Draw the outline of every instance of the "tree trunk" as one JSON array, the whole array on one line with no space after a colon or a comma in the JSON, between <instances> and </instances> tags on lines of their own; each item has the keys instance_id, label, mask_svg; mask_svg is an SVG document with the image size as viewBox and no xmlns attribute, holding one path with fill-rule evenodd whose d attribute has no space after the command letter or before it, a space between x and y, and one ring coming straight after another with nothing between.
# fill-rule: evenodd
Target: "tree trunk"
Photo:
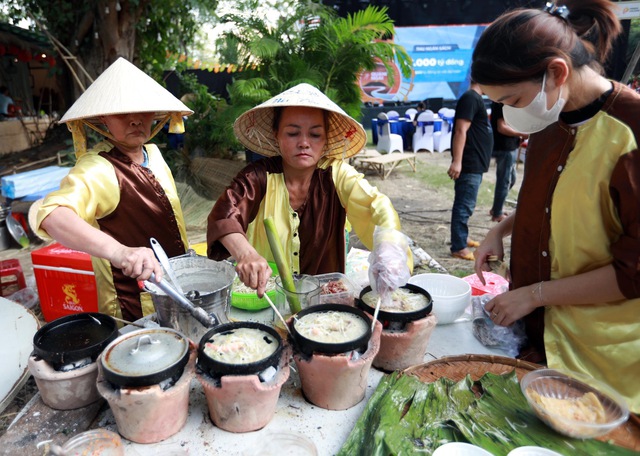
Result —
<instances>
[{"instance_id":1,"label":"tree trunk","mask_svg":"<svg viewBox=\"0 0 640 456\"><path fill-rule=\"evenodd\" d=\"M133 2L126 0L99 0L94 10L87 14L83 21L84 22L93 20L92 27L85 27L85 36L75 36L76 41L88 40L88 45L72 47L78 50L76 56L78 65L83 66L86 71L94 80L110 65L121 56L133 62L136 39L136 26L146 1L138 2ZM75 70L86 88L92 83L77 70ZM75 100L82 92L82 88L74 83L73 92ZM120 11L116 10L118 2L120 6Z\"/></svg>"}]
</instances>

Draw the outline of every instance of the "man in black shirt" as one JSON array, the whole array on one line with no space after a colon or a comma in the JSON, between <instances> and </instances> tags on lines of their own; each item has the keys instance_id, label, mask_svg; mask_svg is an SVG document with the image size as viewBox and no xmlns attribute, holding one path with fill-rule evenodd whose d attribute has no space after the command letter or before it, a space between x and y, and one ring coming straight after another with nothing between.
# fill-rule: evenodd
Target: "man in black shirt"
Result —
<instances>
[{"instance_id":1,"label":"man in black shirt","mask_svg":"<svg viewBox=\"0 0 640 456\"><path fill-rule=\"evenodd\" d=\"M482 175L488 170L493 146L493 135L479 85L472 82L469 90L464 93L457 102L452 137L452 162L448 171L449 177L455 180L455 196L452 210L451 225L451 256L471 261L475 259L468 247L477 247L479 242L468 239L468 220L475 208L479 188L482 181Z\"/></svg>"},{"instance_id":2,"label":"man in black shirt","mask_svg":"<svg viewBox=\"0 0 640 456\"><path fill-rule=\"evenodd\" d=\"M509 191L515 183L516 174L515 169L516 153L522 139L521 134L512 129L505 121L503 116L502 109L503 105L500 103L493 102L491 109L491 124L493 132L494 145L493 148L493 156L496 160L496 181L493 205L490 214L493 222L501 222L508 214L503 211L503 206Z\"/></svg>"}]
</instances>

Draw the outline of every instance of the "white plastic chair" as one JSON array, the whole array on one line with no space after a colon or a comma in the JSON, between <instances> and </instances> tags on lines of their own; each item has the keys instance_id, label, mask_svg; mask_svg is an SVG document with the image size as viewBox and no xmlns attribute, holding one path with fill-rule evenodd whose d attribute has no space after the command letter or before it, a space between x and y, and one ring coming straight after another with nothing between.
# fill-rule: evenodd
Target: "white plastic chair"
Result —
<instances>
[{"instance_id":1,"label":"white plastic chair","mask_svg":"<svg viewBox=\"0 0 640 456\"><path fill-rule=\"evenodd\" d=\"M413 108L410 108L405 111L405 117L412 121L413 121L415 116L418 112L417 109Z\"/></svg>"},{"instance_id":2,"label":"white plastic chair","mask_svg":"<svg viewBox=\"0 0 640 456\"><path fill-rule=\"evenodd\" d=\"M392 110L386 113L388 117L388 119L392 120L396 120L400 118L398 111Z\"/></svg>"},{"instance_id":3,"label":"white plastic chair","mask_svg":"<svg viewBox=\"0 0 640 456\"><path fill-rule=\"evenodd\" d=\"M441 153L451 148L451 140L453 125L453 119L455 115L455 110L453 109L443 108L438 112L442 120L442 124L441 131L434 133L434 150Z\"/></svg>"},{"instance_id":4,"label":"white plastic chair","mask_svg":"<svg viewBox=\"0 0 640 456\"><path fill-rule=\"evenodd\" d=\"M426 150L432 153L434 150L434 125L433 121L434 119L433 112L427 111L418 114L417 121L416 130L413 136L413 141L412 145L414 153L418 152L420 150Z\"/></svg>"},{"instance_id":5,"label":"white plastic chair","mask_svg":"<svg viewBox=\"0 0 640 456\"><path fill-rule=\"evenodd\" d=\"M402 136L397 134L392 134L390 130L389 119L387 114L383 112L378 114L378 142L376 146L376 150L382 153L391 153L395 151L403 153L403 143Z\"/></svg>"}]
</instances>

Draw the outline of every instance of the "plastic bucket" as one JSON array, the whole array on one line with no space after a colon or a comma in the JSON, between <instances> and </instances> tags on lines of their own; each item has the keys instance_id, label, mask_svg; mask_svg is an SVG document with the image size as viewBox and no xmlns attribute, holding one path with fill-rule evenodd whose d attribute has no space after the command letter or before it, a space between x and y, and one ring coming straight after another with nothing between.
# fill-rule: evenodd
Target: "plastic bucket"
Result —
<instances>
[{"instance_id":1,"label":"plastic bucket","mask_svg":"<svg viewBox=\"0 0 640 456\"><path fill-rule=\"evenodd\" d=\"M202 256L190 255L183 255L169 259L177 280L188 298L196 307L200 307L210 315L215 316L221 324L227 322L226 310L230 304L231 296L231 287L236 274L235 269L232 264L226 261L214 261ZM150 293L156 311L158 323L162 326L174 329L179 331L194 341L199 341L209 329L196 320L188 311L181 308L174 300L152 284L149 284L146 289Z\"/></svg>"}]
</instances>

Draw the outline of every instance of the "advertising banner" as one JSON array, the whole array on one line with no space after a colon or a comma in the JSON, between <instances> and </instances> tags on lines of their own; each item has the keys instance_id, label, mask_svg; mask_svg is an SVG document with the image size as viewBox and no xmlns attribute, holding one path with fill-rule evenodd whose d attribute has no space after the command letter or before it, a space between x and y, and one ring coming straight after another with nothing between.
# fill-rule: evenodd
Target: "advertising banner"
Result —
<instances>
[{"instance_id":1,"label":"advertising banner","mask_svg":"<svg viewBox=\"0 0 640 456\"><path fill-rule=\"evenodd\" d=\"M616 13L617 17L621 20L632 19L640 17L640 2L636 1L621 1L616 3Z\"/></svg>"},{"instance_id":2,"label":"advertising banner","mask_svg":"<svg viewBox=\"0 0 640 456\"><path fill-rule=\"evenodd\" d=\"M363 102L382 103L390 101L417 101L431 98L456 99L468 89L471 58L475 44L487 25L454 25L450 26L396 27L395 43L403 46L413 61L413 74L408 78L402 77L396 63L391 64L394 68L394 80L392 85L382 63L373 71L363 72L360 77Z\"/></svg>"}]
</instances>

